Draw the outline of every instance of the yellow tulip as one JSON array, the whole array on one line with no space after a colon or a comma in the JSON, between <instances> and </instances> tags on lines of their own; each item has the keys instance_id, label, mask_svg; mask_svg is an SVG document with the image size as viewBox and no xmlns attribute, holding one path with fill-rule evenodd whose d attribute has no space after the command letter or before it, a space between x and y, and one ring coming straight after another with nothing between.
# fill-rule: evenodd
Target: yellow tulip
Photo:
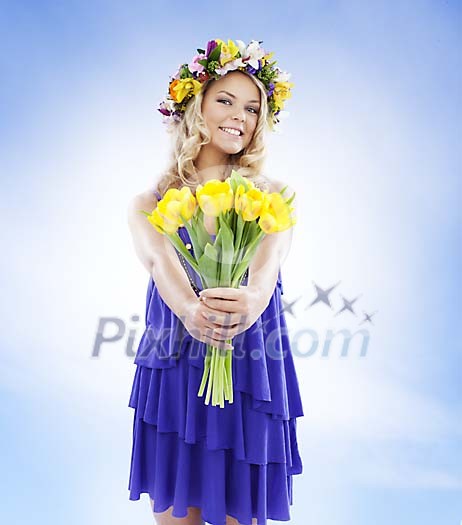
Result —
<instances>
[{"instance_id":1,"label":"yellow tulip","mask_svg":"<svg viewBox=\"0 0 462 525\"><path fill-rule=\"evenodd\" d=\"M190 94L194 95L194 96L198 94L202 88L202 84L196 80L188 77L189 78L180 79L173 83L170 92L175 101L179 103L183 101L184 98Z\"/></svg>"},{"instance_id":2,"label":"yellow tulip","mask_svg":"<svg viewBox=\"0 0 462 525\"><path fill-rule=\"evenodd\" d=\"M181 214L185 219L189 221L194 214L197 206L197 202L189 187L184 186L180 189L179 194L181 205Z\"/></svg>"},{"instance_id":3,"label":"yellow tulip","mask_svg":"<svg viewBox=\"0 0 462 525\"><path fill-rule=\"evenodd\" d=\"M176 232L179 226L184 226L182 216L186 220L190 220L194 213L197 205L195 197L193 196L189 187L184 186L179 190L175 188L171 188L167 191L162 199L158 202L157 206L150 215L146 217L159 233L166 233L171 234Z\"/></svg>"},{"instance_id":4,"label":"yellow tulip","mask_svg":"<svg viewBox=\"0 0 462 525\"><path fill-rule=\"evenodd\" d=\"M234 196L231 185L226 181L221 181L217 179L208 180L205 185L199 184L196 189L196 198L199 205L205 215L217 217L223 212L230 210L233 206Z\"/></svg>"},{"instance_id":5,"label":"yellow tulip","mask_svg":"<svg viewBox=\"0 0 462 525\"><path fill-rule=\"evenodd\" d=\"M246 191L243 185L240 183L236 190L235 199L235 211L241 214L244 221L251 221L256 220L259 216L265 201L265 194L260 190L256 188L252 188Z\"/></svg>"},{"instance_id":6,"label":"yellow tulip","mask_svg":"<svg viewBox=\"0 0 462 525\"><path fill-rule=\"evenodd\" d=\"M152 224L157 231L162 234L173 234L177 231L178 227L177 221L171 221L160 214L158 208L156 207L151 214L147 216L148 221Z\"/></svg>"},{"instance_id":7,"label":"yellow tulip","mask_svg":"<svg viewBox=\"0 0 462 525\"><path fill-rule=\"evenodd\" d=\"M190 188L185 186L179 190L175 188L171 188L167 191L162 199L158 203L157 208L160 214L173 223L176 221L179 226L183 226L183 221L181 217L182 216L189 221L193 214L196 208L196 199L192 194Z\"/></svg>"},{"instance_id":8,"label":"yellow tulip","mask_svg":"<svg viewBox=\"0 0 462 525\"><path fill-rule=\"evenodd\" d=\"M294 207L290 206L281 194L277 192L265 194L265 200L260 214L260 218L258 223L261 229L267 234L269 234L286 230L293 226L296 222L296 218L291 215L294 210Z\"/></svg>"}]
</instances>

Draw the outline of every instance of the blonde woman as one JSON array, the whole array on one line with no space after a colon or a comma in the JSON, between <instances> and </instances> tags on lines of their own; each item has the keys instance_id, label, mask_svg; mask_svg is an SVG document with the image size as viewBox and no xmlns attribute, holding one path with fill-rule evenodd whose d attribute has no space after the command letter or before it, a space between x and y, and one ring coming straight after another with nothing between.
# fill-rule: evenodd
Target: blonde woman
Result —
<instances>
[{"instance_id":1,"label":"blonde woman","mask_svg":"<svg viewBox=\"0 0 462 525\"><path fill-rule=\"evenodd\" d=\"M130 204L128 219L136 253L149 275L146 311L146 327L135 358L136 369L129 405L135 409L129 483L130 499L139 501L141 493L148 493L156 522L160 525L213 525L266 524L268 519L288 522L293 501L292 476L302 472L302 462L298 451L296 421L303 413L298 382L290 347L281 298L283 291L279 267L290 247L292 229L264 236L240 288L207 289L200 298L200 282L188 262L178 254L167 239L153 228L139 210L152 211L169 188L187 185L194 194L198 185L212 179L225 180L235 168L262 190L279 191L287 184L266 177L261 173L265 156L265 132L272 128L282 104L275 90L287 88L288 83L278 70L281 87L274 82L268 87L262 77L271 73L268 56L254 40L247 47L241 42L214 40L185 68L179 70L169 88L169 102L160 108L167 118L172 139L172 154L169 167L157 182L156 187L134 197ZM202 377L206 343L229 349L226 339L233 338L233 377L234 401L223 408L206 404L197 394ZM216 235L214 220L207 220L206 228L211 235ZM189 241L186 229L180 228L179 233L185 243ZM220 74L212 75L215 66Z\"/></svg>"}]
</instances>

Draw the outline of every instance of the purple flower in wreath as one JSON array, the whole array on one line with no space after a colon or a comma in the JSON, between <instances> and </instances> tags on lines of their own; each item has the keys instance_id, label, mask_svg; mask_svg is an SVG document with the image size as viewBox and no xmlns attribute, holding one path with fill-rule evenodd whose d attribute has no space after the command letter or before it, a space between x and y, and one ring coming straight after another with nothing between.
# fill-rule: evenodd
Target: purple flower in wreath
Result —
<instances>
[{"instance_id":1,"label":"purple flower in wreath","mask_svg":"<svg viewBox=\"0 0 462 525\"><path fill-rule=\"evenodd\" d=\"M267 95L268 97L272 96L274 89L275 86L274 83L271 82L269 85L269 89Z\"/></svg>"},{"instance_id":2,"label":"purple flower in wreath","mask_svg":"<svg viewBox=\"0 0 462 525\"><path fill-rule=\"evenodd\" d=\"M166 103L166 101L162 101L160 105L159 106L158 111L165 116L170 116L172 113L172 109L171 104Z\"/></svg>"},{"instance_id":3,"label":"purple flower in wreath","mask_svg":"<svg viewBox=\"0 0 462 525\"><path fill-rule=\"evenodd\" d=\"M258 68L255 68L250 65L250 63L247 64L247 69L249 73L253 75L258 71L261 69L262 65L261 60L258 60Z\"/></svg>"},{"instance_id":4,"label":"purple flower in wreath","mask_svg":"<svg viewBox=\"0 0 462 525\"><path fill-rule=\"evenodd\" d=\"M158 108L158 111L162 113L162 114L166 116L170 116L171 114L172 113L168 110L163 108Z\"/></svg>"},{"instance_id":5,"label":"purple flower in wreath","mask_svg":"<svg viewBox=\"0 0 462 525\"><path fill-rule=\"evenodd\" d=\"M209 57L211 52L217 47L217 44L215 40L212 40L208 42L207 47L206 54L207 58Z\"/></svg>"}]
</instances>

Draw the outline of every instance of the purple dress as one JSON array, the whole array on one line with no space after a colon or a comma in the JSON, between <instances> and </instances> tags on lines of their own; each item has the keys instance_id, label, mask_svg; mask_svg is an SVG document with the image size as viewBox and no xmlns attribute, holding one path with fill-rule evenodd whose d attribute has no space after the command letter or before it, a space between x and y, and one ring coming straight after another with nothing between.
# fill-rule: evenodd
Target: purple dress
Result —
<instances>
[{"instance_id":1,"label":"purple dress","mask_svg":"<svg viewBox=\"0 0 462 525\"><path fill-rule=\"evenodd\" d=\"M290 521L290 507L293 503L293 475L302 474L302 463L297 444L297 418L304 414L281 298L283 288L279 271L277 284L267 308L250 328L234 337L232 367L234 403L225 402L224 408L205 404L205 395L197 397L203 373L206 344L192 337L161 297L151 276L146 299L145 330L140 341L134 362L136 366L129 404L134 409L133 440L128 488L130 500L139 500L142 493L147 493L154 501L154 512L163 512L173 505L173 517L185 517L189 506L200 507L204 521L212 525L226 525L226 514L236 518L240 524L251 525L253 517L259 525L267 525L267 520ZM199 278L186 260L180 257L196 295L201 288ZM186 245L190 240L187 231L183 226L178 233Z\"/></svg>"}]
</instances>

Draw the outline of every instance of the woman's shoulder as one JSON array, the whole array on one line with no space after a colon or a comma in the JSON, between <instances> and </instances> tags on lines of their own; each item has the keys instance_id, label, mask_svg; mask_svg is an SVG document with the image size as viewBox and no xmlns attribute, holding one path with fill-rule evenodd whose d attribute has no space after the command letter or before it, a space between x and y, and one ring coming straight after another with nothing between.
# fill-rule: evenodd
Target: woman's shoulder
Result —
<instances>
[{"instance_id":1,"label":"woman's shoulder","mask_svg":"<svg viewBox=\"0 0 462 525\"><path fill-rule=\"evenodd\" d=\"M284 193L284 197L289 197L294 191L292 187L286 182L280 179L273 178L267 177L269 176L264 176L268 184L270 189L269 191L272 192L280 192L283 188L287 187L287 188Z\"/></svg>"},{"instance_id":2,"label":"woman's shoulder","mask_svg":"<svg viewBox=\"0 0 462 525\"><path fill-rule=\"evenodd\" d=\"M296 198L296 190L290 185L286 182L280 179L269 179L270 183L270 193L277 192L281 192L285 188L283 195L284 200L290 199L293 195L293 198L291 202L291 206L293 206L292 215L297 222L298 220L298 202Z\"/></svg>"},{"instance_id":3,"label":"woman's shoulder","mask_svg":"<svg viewBox=\"0 0 462 525\"><path fill-rule=\"evenodd\" d=\"M133 211L138 212L138 210L142 209L146 211L151 212L156 208L158 200L154 191L151 187L132 196L129 200L128 207L128 211L130 215Z\"/></svg>"}]
</instances>

